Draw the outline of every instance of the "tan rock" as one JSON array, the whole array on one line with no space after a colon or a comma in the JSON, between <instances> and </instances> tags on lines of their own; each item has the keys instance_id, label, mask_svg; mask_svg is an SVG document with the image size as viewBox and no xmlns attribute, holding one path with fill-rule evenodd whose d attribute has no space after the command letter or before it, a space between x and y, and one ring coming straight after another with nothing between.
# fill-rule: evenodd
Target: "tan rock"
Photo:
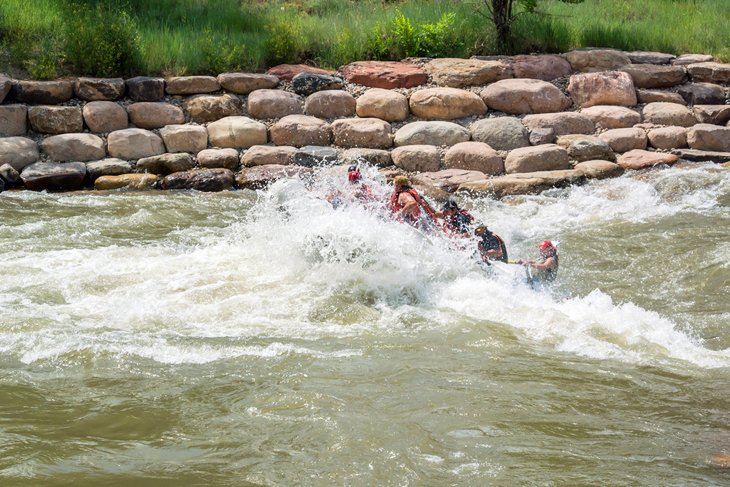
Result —
<instances>
[{"instance_id":1,"label":"tan rock","mask_svg":"<svg viewBox=\"0 0 730 487\"><path fill-rule=\"evenodd\" d=\"M233 95L227 94L222 95L198 95L187 98L184 104L184 109L192 122L199 123L205 123L215 121L227 117L241 115L243 112L243 105L239 98Z\"/></svg>"},{"instance_id":2,"label":"tan rock","mask_svg":"<svg viewBox=\"0 0 730 487\"><path fill-rule=\"evenodd\" d=\"M116 131L109 133L107 140L108 152L110 156L128 160L134 160L150 156L165 153L165 148L162 139L157 135L150 131L138 128L130 128Z\"/></svg>"},{"instance_id":3,"label":"tan rock","mask_svg":"<svg viewBox=\"0 0 730 487\"><path fill-rule=\"evenodd\" d=\"M377 88L369 89L356 100L356 112L359 117L366 118L378 118L390 122L405 120L408 116L409 112L408 98L403 94L389 90Z\"/></svg>"},{"instance_id":4,"label":"tan rock","mask_svg":"<svg viewBox=\"0 0 730 487\"><path fill-rule=\"evenodd\" d=\"M479 94L490 109L512 114L535 113L545 113L558 112L567 108L571 105L570 100L555 86L545 81L533 79L506 79L490 84Z\"/></svg>"},{"instance_id":5,"label":"tan rock","mask_svg":"<svg viewBox=\"0 0 730 487\"><path fill-rule=\"evenodd\" d=\"M116 103L111 101L93 101L84 105L82 112L84 122L91 132L98 133L106 133L118 130L126 129L128 126L128 116L127 112L123 107Z\"/></svg>"},{"instance_id":6,"label":"tan rock","mask_svg":"<svg viewBox=\"0 0 730 487\"><path fill-rule=\"evenodd\" d=\"M209 144L214 147L225 148L247 148L256 145L264 145L267 141L267 130L265 125L247 117L237 116L230 116L211 123L207 126Z\"/></svg>"},{"instance_id":7,"label":"tan rock","mask_svg":"<svg viewBox=\"0 0 730 487\"><path fill-rule=\"evenodd\" d=\"M580 113L593 121L596 127L605 129L624 128L632 127L641 122L641 115L637 112L626 107L603 105L597 105L583 109Z\"/></svg>"},{"instance_id":8,"label":"tan rock","mask_svg":"<svg viewBox=\"0 0 730 487\"><path fill-rule=\"evenodd\" d=\"M159 130L168 153L186 152L197 153L206 148L208 143L208 134L206 128L201 126L195 125L184 124L182 125L168 125Z\"/></svg>"},{"instance_id":9,"label":"tan rock","mask_svg":"<svg viewBox=\"0 0 730 487\"><path fill-rule=\"evenodd\" d=\"M102 159L106 156L105 145L103 140L96 135L83 133L77 133L73 134L65 134L57 135L45 138L40 144L41 151L47 155L50 160L57 161L90 161Z\"/></svg>"},{"instance_id":10,"label":"tan rock","mask_svg":"<svg viewBox=\"0 0 730 487\"><path fill-rule=\"evenodd\" d=\"M444 158L444 164L447 169L459 169L471 171L478 171L485 174L496 175L504 173L504 162L498 153L487 144L480 142L463 142L450 147L446 152Z\"/></svg>"},{"instance_id":11,"label":"tan rock","mask_svg":"<svg viewBox=\"0 0 730 487\"><path fill-rule=\"evenodd\" d=\"M76 80L74 87L74 91L77 98L87 101L111 101L119 99L124 95L126 86L123 78L97 78L81 77Z\"/></svg>"},{"instance_id":12,"label":"tan rock","mask_svg":"<svg viewBox=\"0 0 730 487\"><path fill-rule=\"evenodd\" d=\"M388 148L392 146L391 127L389 123L379 119L371 118L352 118L350 119L341 119L334 121L331 125L332 132L335 145L342 147Z\"/></svg>"},{"instance_id":13,"label":"tan rock","mask_svg":"<svg viewBox=\"0 0 730 487\"><path fill-rule=\"evenodd\" d=\"M730 121L730 105L694 105L692 111L699 123L706 123L718 125L722 125Z\"/></svg>"},{"instance_id":14,"label":"tan rock","mask_svg":"<svg viewBox=\"0 0 730 487\"><path fill-rule=\"evenodd\" d=\"M303 98L299 95L281 90L269 89L262 89L251 92L248 98L248 112L252 117L260 119L274 119L296 114L302 114Z\"/></svg>"},{"instance_id":15,"label":"tan rock","mask_svg":"<svg viewBox=\"0 0 730 487\"><path fill-rule=\"evenodd\" d=\"M32 130L39 133L50 134L56 134L82 132L83 127L82 109L78 106L49 106L39 105L29 107L28 112L28 117Z\"/></svg>"},{"instance_id":16,"label":"tan rock","mask_svg":"<svg viewBox=\"0 0 730 487\"><path fill-rule=\"evenodd\" d=\"M628 152L635 149L645 149L647 146L647 139L646 132L640 128L624 128L609 130L600 134L599 139L606 141L613 151L617 153L621 153Z\"/></svg>"},{"instance_id":17,"label":"tan rock","mask_svg":"<svg viewBox=\"0 0 730 487\"><path fill-rule=\"evenodd\" d=\"M526 78L539 79L545 81L550 81L559 78L565 77L570 75L572 71L571 66L564 58L556 55L518 55L507 59L511 68L515 78Z\"/></svg>"},{"instance_id":18,"label":"tan rock","mask_svg":"<svg viewBox=\"0 0 730 487\"><path fill-rule=\"evenodd\" d=\"M651 152L637 149L638 150L632 150L619 156L617 163L626 170L637 170L655 166L660 164L671 165L679 160L678 156L671 154L655 152Z\"/></svg>"},{"instance_id":19,"label":"tan rock","mask_svg":"<svg viewBox=\"0 0 730 487\"><path fill-rule=\"evenodd\" d=\"M351 117L355 115L356 103L355 99L350 93L340 90L323 90L314 93L307 97L304 106L304 113L310 116L329 119L344 117Z\"/></svg>"},{"instance_id":20,"label":"tan rock","mask_svg":"<svg viewBox=\"0 0 730 487\"><path fill-rule=\"evenodd\" d=\"M546 144L538 146L521 148L510 151L505 160L505 171L507 174L516 173L570 169L569 157L567 151L563 148L554 144Z\"/></svg>"},{"instance_id":21,"label":"tan rock","mask_svg":"<svg viewBox=\"0 0 730 487\"><path fill-rule=\"evenodd\" d=\"M440 152L436 147L429 145L413 145L409 146L402 146L395 149L390 153L394 164L398 167L410 172L429 172L438 171L440 167Z\"/></svg>"},{"instance_id":22,"label":"tan rock","mask_svg":"<svg viewBox=\"0 0 730 487\"><path fill-rule=\"evenodd\" d=\"M447 87L418 90L411 95L409 102L410 110L415 116L426 119L431 119L449 120L485 114L488 110L485 104L479 96L469 91Z\"/></svg>"},{"instance_id":23,"label":"tan rock","mask_svg":"<svg viewBox=\"0 0 730 487\"><path fill-rule=\"evenodd\" d=\"M351 165L355 164L363 166L364 165L368 165L380 167L385 167L393 165L392 159L389 151L381 149L357 148L353 148L343 151L340 157L341 162L345 165Z\"/></svg>"},{"instance_id":24,"label":"tan rock","mask_svg":"<svg viewBox=\"0 0 730 487\"><path fill-rule=\"evenodd\" d=\"M326 75L334 75L335 71L327 70L304 64L282 64L273 67L267 70L267 75L275 76L279 79L289 81L298 74L304 73L308 73Z\"/></svg>"},{"instance_id":25,"label":"tan rock","mask_svg":"<svg viewBox=\"0 0 730 487\"><path fill-rule=\"evenodd\" d=\"M39 160L39 152L38 145L33 140L23 137L2 137L0 140L0 166L7 164L11 166L17 171L21 171L27 166Z\"/></svg>"},{"instance_id":26,"label":"tan rock","mask_svg":"<svg viewBox=\"0 0 730 487\"><path fill-rule=\"evenodd\" d=\"M140 174L131 173L131 174L101 176L94 181L94 186L96 190L113 190L117 189L136 190L150 190L156 188L159 180L158 175L146 173Z\"/></svg>"},{"instance_id":27,"label":"tan rock","mask_svg":"<svg viewBox=\"0 0 730 487\"><path fill-rule=\"evenodd\" d=\"M221 88L219 83L215 76L181 76L179 77L173 77L165 79L165 91L171 95L187 95L202 94L217 91Z\"/></svg>"},{"instance_id":28,"label":"tan rock","mask_svg":"<svg viewBox=\"0 0 730 487\"><path fill-rule=\"evenodd\" d=\"M182 109L172 104L161 102L137 102L130 104L127 108L129 118L132 124L139 128L148 129L154 129L163 127L166 125L180 124L184 123L185 119Z\"/></svg>"},{"instance_id":29,"label":"tan rock","mask_svg":"<svg viewBox=\"0 0 730 487\"><path fill-rule=\"evenodd\" d=\"M687 105L687 103L679 93L666 91L649 90L639 89L637 93L638 102L642 104L657 102L675 103L683 105Z\"/></svg>"},{"instance_id":30,"label":"tan rock","mask_svg":"<svg viewBox=\"0 0 730 487\"><path fill-rule=\"evenodd\" d=\"M688 127L694 125L697 121L695 117L687 107L682 105L671 103L654 102L646 105L642 111L643 121L659 125L670 125Z\"/></svg>"},{"instance_id":31,"label":"tan rock","mask_svg":"<svg viewBox=\"0 0 730 487\"><path fill-rule=\"evenodd\" d=\"M266 165L246 168L236 175L236 183L240 188L253 189L261 189L265 187L269 184L279 179L292 177L296 177L311 174L312 169L307 167L290 165L290 166Z\"/></svg>"},{"instance_id":32,"label":"tan rock","mask_svg":"<svg viewBox=\"0 0 730 487\"><path fill-rule=\"evenodd\" d=\"M724 64L712 62L705 62L703 63L691 64L687 66L687 70L693 82L702 82L722 84L730 84L730 64Z\"/></svg>"},{"instance_id":33,"label":"tan rock","mask_svg":"<svg viewBox=\"0 0 730 487\"><path fill-rule=\"evenodd\" d=\"M437 121L419 121L404 125L395 132L394 139L395 146L414 145L422 145L451 146L461 142L465 142L470 140L470 132L465 128L453 122Z\"/></svg>"},{"instance_id":34,"label":"tan rock","mask_svg":"<svg viewBox=\"0 0 730 487\"><path fill-rule=\"evenodd\" d=\"M246 95L253 91L261 89L271 89L276 88L279 83L279 77L269 74L237 73L223 73L218 75L217 80L222 88L229 92L237 94Z\"/></svg>"},{"instance_id":35,"label":"tan rock","mask_svg":"<svg viewBox=\"0 0 730 487\"><path fill-rule=\"evenodd\" d=\"M714 57L710 55L702 54L683 54L672 60L672 64L677 65L685 65L694 64L708 62L714 62Z\"/></svg>"},{"instance_id":36,"label":"tan rock","mask_svg":"<svg viewBox=\"0 0 730 487\"><path fill-rule=\"evenodd\" d=\"M591 160L600 160L615 161L615 156L608 143L598 137L587 135L566 135L558 138L557 144L567 150L570 159L580 162Z\"/></svg>"},{"instance_id":37,"label":"tan rock","mask_svg":"<svg viewBox=\"0 0 730 487\"><path fill-rule=\"evenodd\" d=\"M107 158L101 160L86 162L86 170L87 178L92 182L102 176L126 174L132 172L132 163L130 162L115 158Z\"/></svg>"},{"instance_id":38,"label":"tan rock","mask_svg":"<svg viewBox=\"0 0 730 487\"><path fill-rule=\"evenodd\" d=\"M636 105L637 101L635 88L632 80L628 73L616 71L600 72L571 75L567 90L576 106L589 107L596 105L609 105L632 106Z\"/></svg>"},{"instance_id":39,"label":"tan rock","mask_svg":"<svg viewBox=\"0 0 730 487\"><path fill-rule=\"evenodd\" d=\"M684 83L687 79L687 72L683 66L669 65L637 64L630 64L620 68L620 70L627 73L632 77L634 84L637 88L645 88L649 89L660 88L669 88Z\"/></svg>"},{"instance_id":40,"label":"tan rock","mask_svg":"<svg viewBox=\"0 0 730 487\"><path fill-rule=\"evenodd\" d=\"M616 69L632 63L627 55L620 51L605 49L579 49L564 54L564 56L571 65L573 71L582 72L588 72L607 71Z\"/></svg>"},{"instance_id":41,"label":"tan rock","mask_svg":"<svg viewBox=\"0 0 730 487\"><path fill-rule=\"evenodd\" d=\"M164 154L156 155L139 159L136 164L135 168L135 172L142 173L151 173L161 175L165 175L177 172L181 172L191 170L194 166L194 162L192 156L187 153L176 153L174 154L166 153Z\"/></svg>"},{"instance_id":42,"label":"tan rock","mask_svg":"<svg viewBox=\"0 0 730 487\"><path fill-rule=\"evenodd\" d=\"M26 105L16 104L11 105L0 105L0 137L21 136L26 134L27 130L27 114L28 110Z\"/></svg>"},{"instance_id":43,"label":"tan rock","mask_svg":"<svg viewBox=\"0 0 730 487\"><path fill-rule=\"evenodd\" d=\"M292 163L296 152L296 148L291 146L272 146L258 145L250 148L242 155L240 161L242 165L249 167L263 165L288 165Z\"/></svg>"},{"instance_id":44,"label":"tan rock","mask_svg":"<svg viewBox=\"0 0 730 487\"><path fill-rule=\"evenodd\" d=\"M682 127L668 126L670 127L653 128L648 131L647 136L651 146L658 149L675 149L687 147L687 128Z\"/></svg>"},{"instance_id":45,"label":"tan rock","mask_svg":"<svg viewBox=\"0 0 730 487\"><path fill-rule=\"evenodd\" d=\"M197 155L197 161L200 166L204 168L226 168L232 170L236 170L240 164L238 150L231 148L226 148L224 149L207 149L200 151Z\"/></svg>"},{"instance_id":46,"label":"tan rock","mask_svg":"<svg viewBox=\"0 0 730 487\"><path fill-rule=\"evenodd\" d=\"M595 125L589 118L582 114L569 112L563 113L541 114L526 115L521 122L529 129L532 130L540 128L549 128L554 130L556 136L572 134L593 134L595 131Z\"/></svg>"},{"instance_id":47,"label":"tan rock","mask_svg":"<svg viewBox=\"0 0 730 487\"><path fill-rule=\"evenodd\" d=\"M574 169L583 173L586 177L590 178L601 179L618 176L623 172L623 168L616 163L603 160L588 160L590 161L581 162L575 165Z\"/></svg>"},{"instance_id":48,"label":"tan rock","mask_svg":"<svg viewBox=\"0 0 730 487\"><path fill-rule=\"evenodd\" d=\"M340 71L347 81L369 87L376 88L392 89L397 88L409 88L421 85L427 82L428 76L421 67L413 63L386 61L359 61L347 65L340 68Z\"/></svg>"},{"instance_id":49,"label":"tan rock","mask_svg":"<svg viewBox=\"0 0 730 487\"><path fill-rule=\"evenodd\" d=\"M437 85L458 88L477 85L482 85L513 77L509 64L502 61L497 61L474 59L441 58L432 60L425 64L424 69L431 76L433 83Z\"/></svg>"},{"instance_id":50,"label":"tan rock","mask_svg":"<svg viewBox=\"0 0 730 487\"><path fill-rule=\"evenodd\" d=\"M539 171L517 174L512 174L481 180L473 181L461 184L457 190L458 193L466 193L480 195L486 194L496 198L501 198L508 195L513 195L537 193L550 188L582 183L585 179L585 175L582 171L572 170Z\"/></svg>"},{"instance_id":51,"label":"tan rock","mask_svg":"<svg viewBox=\"0 0 730 487\"><path fill-rule=\"evenodd\" d=\"M483 173L478 171L459 169L447 169L434 172L422 172L410 178L414 184L419 185L434 187L449 193L453 192L461 185L468 182L483 181L488 177Z\"/></svg>"},{"instance_id":52,"label":"tan rock","mask_svg":"<svg viewBox=\"0 0 730 487\"><path fill-rule=\"evenodd\" d=\"M687 142L690 148L698 150L707 151L730 152L730 127L725 127L709 124L697 124L690 128L687 133Z\"/></svg>"},{"instance_id":53,"label":"tan rock","mask_svg":"<svg viewBox=\"0 0 730 487\"><path fill-rule=\"evenodd\" d=\"M282 118L271 127L271 141L276 145L300 147L310 145L321 146L330 144L332 137L331 128L329 124L319 118L303 115L290 115Z\"/></svg>"}]
</instances>

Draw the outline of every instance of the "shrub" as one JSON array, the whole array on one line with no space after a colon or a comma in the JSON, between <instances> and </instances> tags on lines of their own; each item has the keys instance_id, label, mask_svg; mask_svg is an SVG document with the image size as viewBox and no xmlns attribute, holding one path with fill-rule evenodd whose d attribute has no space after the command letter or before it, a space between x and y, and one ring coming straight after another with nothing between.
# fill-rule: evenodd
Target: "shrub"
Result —
<instances>
[{"instance_id":1,"label":"shrub","mask_svg":"<svg viewBox=\"0 0 730 487\"><path fill-rule=\"evenodd\" d=\"M209 74L217 74L229 71L235 71L241 69L247 65L246 58L246 50L244 45L233 45L218 38L214 34L210 29L207 28L200 43L200 48L205 60L206 68Z\"/></svg>"},{"instance_id":2,"label":"shrub","mask_svg":"<svg viewBox=\"0 0 730 487\"><path fill-rule=\"evenodd\" d=\"M304 49L303 45L304 37L298 24L287 19L283 18L278 18L266 28L269 35L265 45L265 49L266 53L265 58L267 63L271 65L285 63L291 63L299 61Z\"/></svg>"},{"instance_id":3,"label":"shrub","mask_svg":"<svg viewBox=\"0 0 730 487\"><path fill-rule=\"evenodd\" d=\"M434 23L420 24L420 43L417 55L429 57L445 57L457 52L461 49L462 45L461 41L455 36L453 27L456 16L453 12L446 12L441 17L438 22Z\"/></svg>"}]
</instances>

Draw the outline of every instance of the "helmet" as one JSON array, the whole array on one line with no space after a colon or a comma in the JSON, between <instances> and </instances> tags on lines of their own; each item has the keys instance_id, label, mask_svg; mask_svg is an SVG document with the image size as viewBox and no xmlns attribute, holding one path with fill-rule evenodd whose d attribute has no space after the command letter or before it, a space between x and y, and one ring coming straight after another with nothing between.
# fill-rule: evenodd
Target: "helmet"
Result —
<instances>
[{"instance_id":1,"label":"helmet","mask_svg":"<svg viewBox=\"0 0 730 487\"><path fill-rule=\"evenodd\" d=\"M348 168L348 172L355 172L359 170L357 164L353 164Z\"/></svg>"},{"instance_id":2,"label":"helmet","mask_svg":"<svg viewBox=\"0 0 730 487\"><path fill-rule=\"evenodd\" d=\"M397 175L393 180L394 184L397 185L406 186L410 186L410 182L407 176L401 175Z\"/></svg>"},{"instance_id":3,"label":"helmet","mask_svg":"<svg viewBox=\"0 0 730 487\"><path fill-rule=\"evenodd\" d=\"M458 204L453 200L447 200L442 207L442 211L451 210L451 209L458 210Z\"/></svg>"},{"instance_id":4,"label":"helmet","mask_svg":"<svg viewBox=\"0 0 730 487\"><path fill-rule=\"evenodd\" d=\"M536 246L541 250L555 249L553 243L549 240L544 240L543 242Z\"/></svg>"}]
</instances>

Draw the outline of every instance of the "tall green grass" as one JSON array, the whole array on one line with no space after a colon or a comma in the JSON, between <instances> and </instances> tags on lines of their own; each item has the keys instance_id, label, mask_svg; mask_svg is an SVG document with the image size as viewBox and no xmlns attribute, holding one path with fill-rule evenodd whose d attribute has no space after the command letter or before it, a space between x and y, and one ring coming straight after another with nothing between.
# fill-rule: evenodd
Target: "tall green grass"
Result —
<instances>
[{"instance_id":1,"label":"tall green grass","mask_svg":"<svg viewBox=\"0 0 730 487\"><path fill-rule=\"evenodd\" d=\"M609 47L628 50L654 50L679 54L689 52L709 53L730 62L730 0L587 0L574 6L555 0L540 0L538 14L519 14L513 26L513 38L506 52L499 52L491 23L483 15L483 1L477 0L34 0L0 0L0 62L0 70L36 78L50 78L63 74L104 75L157 74L172 75L214 73L236 70L259 71L278 63L312 63L329 69L362 59L400 59L413 56L441 57L566 51L579 47Z\"/></svg>"}]
</instances>

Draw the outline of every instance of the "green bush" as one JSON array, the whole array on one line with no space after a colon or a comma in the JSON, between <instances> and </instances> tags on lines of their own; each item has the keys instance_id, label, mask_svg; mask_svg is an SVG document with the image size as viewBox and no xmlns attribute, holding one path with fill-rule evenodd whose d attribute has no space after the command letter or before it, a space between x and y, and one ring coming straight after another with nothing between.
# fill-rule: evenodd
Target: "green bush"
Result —
<instances>
[{"instance_id":1,"label":"green bush","mask_svg":"<svg viewBox=\"0 0 730 487\"><path fill-rule=\"evenodd\" d=\"M103 1L93 5L86 3L75 3L66 11L70 14L66 20L66 45L67 59L79 73L91 73L98 76L118 76L132 73L138 69L140 56L139 39L135 20L125 8L112 1Z\"/></svg>"},{"instance_id":2,"label":"green bush","mask_svg":"<svg viewBox=\"0 0 730 487\"><path fill-rule=\"evenodd\" d=\"M207 28L200 43L200 48L205 60L206 66L206 71L210 74L217 74L230 71L236 71L242 69L249 63L246 59L246 50L244 45L232 45L217 37L214 34L210 29Z\"/></svg>"},{"instance_id":3,"label":"green bush","mask_svg":"<svg viewBox=\"0 0 730 487\"><path fill-rule=\"evenodd\" d=\"M462 47L462 43L456 36L453 28L456 17L455 13L446 11L436 23L428 23L420 25L420 43L418 53L419 56L433 57L447 57L459 51Z\"/></svg>"},{"instance_id":4,"label":"green bush","mask_svg":"<svg viewBox=\"0 0 730 487\"><path fill-rule=\"evenodd\" d=\"M272 65L284 63L295 63L300 61L303 51L304 41L304 37L298 24L285 18L280 18L273 21L267 28L268 34L268 38L265 44L265 59L268 64Z\"/></svg>"}]
</instances>

